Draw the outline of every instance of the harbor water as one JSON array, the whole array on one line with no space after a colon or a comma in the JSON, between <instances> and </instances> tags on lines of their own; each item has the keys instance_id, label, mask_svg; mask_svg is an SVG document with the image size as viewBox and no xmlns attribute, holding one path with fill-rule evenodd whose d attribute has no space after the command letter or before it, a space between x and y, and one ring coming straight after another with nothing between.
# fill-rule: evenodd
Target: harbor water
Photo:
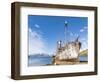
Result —
<instances>
[{"instance_id":1,"label":"harbor water","mask_svg":"<svg viewBox=\"0 0 100 82\"><path fill-rule=\"evenodd\" d=\"M37 56L31 55L29 56L28 57L28 66L44 66L52 64L52 56ZM87 56L80 56L80 61L83 62L85 61L86 63L88 60Z\"/></svg>"}]
</instances>

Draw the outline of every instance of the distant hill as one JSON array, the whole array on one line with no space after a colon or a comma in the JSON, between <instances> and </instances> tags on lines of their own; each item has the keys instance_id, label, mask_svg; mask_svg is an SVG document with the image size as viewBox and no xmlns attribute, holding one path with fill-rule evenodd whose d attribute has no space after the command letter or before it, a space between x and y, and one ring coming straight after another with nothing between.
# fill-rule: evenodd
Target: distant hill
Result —
<instances>
[{"instance_id":1,"label":"distant hill","mask_svg":"<svg viewBox=\"0 0 100 82\"><path fill-rule=\"evenodd\" d=\"M48 54L43 54L45 53L41 54L32 54L28 56L30 57L50 57L50 55Z\"/></svg>"},{"instance_id":2,"label":"distant hill","mask_svg":"<svg viewBox=\"0 0 100 82\"><path fill-rule=\"evenodd\" d=\"M87 56L88 54L88 49L81 51L80 54L82 56Z\"/></svg>"}]
</instances>

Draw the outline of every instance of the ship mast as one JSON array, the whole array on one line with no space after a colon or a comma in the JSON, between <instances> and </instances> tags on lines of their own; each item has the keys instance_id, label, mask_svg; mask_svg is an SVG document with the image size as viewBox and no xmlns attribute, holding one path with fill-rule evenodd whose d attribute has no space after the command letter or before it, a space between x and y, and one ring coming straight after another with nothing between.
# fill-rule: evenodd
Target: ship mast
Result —
<instances>
[{"instance_id":1,"label":"ship mast","mask_svg":"<svg viewBox=\"0 0 100 82\"><path fill-rule=\"evenodd\" d=\"M68 23L69 22L65 21L65 26L64 24L65 30L65 44L66 46L67 38L67 29Z\"/></svg>"}]
</instances>

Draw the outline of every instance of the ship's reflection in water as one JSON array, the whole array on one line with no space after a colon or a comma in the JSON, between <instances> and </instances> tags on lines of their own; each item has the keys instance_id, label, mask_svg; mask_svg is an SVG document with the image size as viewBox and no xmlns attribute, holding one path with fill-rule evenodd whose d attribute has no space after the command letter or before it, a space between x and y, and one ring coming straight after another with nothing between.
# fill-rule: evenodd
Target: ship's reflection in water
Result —
<instances>
[{"instance_id":1,"label":"ship's reflection in water","mask_svg":"<svg viewBox=\"0 0 100 82\"><path fill-rule=\"evenodd\" d=\"M52 56L41 56L31 55L29 56L28 57L28 66L43 66L52 65ZM81 56L79 58L81 63L82 62L87 62L88 61L88 57L86 56Z\"/></svg>"}]
</instances>

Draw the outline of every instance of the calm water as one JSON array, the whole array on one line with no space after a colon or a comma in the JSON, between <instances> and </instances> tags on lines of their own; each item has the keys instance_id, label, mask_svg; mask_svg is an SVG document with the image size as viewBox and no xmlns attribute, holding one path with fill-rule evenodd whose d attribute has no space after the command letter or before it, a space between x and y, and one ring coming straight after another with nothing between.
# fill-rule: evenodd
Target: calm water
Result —
<instances>
[{"instance_id":1,"label":"calm water","mask_svg":"<svg viewBox=\"0 0 100 82\"><path fill-rule=\"evenodd\" d=\"M50 64L52 64L52 57L48 56L29 56L28 59L28 66L42 66ZM80 61L87 61L87 59L88 61L87 56L81 56L80 59Z\"/></svg>"},{"instance_id":2,"label":"calm water","mask_svg":"<svg viewBox=\"0 0 100 82\"><path fill-rule=\"evenodd\" d=\"M48 56L44 57L46 56L42 57L42 56L37 57L32 56L28 57L28 65L31 66L40 66L50 64L52 64L52 57Z\"/></svg>"},{"instance_id":3,"label":"calm water","mask_svg":"<svg viewBox=\"0 0 100 82\"><path fill-rule=\"evenodd\" d=\"M88 57L86 56L80 56L80 61L87 61L88 59Z\"/></svg>"}]
</instances>

